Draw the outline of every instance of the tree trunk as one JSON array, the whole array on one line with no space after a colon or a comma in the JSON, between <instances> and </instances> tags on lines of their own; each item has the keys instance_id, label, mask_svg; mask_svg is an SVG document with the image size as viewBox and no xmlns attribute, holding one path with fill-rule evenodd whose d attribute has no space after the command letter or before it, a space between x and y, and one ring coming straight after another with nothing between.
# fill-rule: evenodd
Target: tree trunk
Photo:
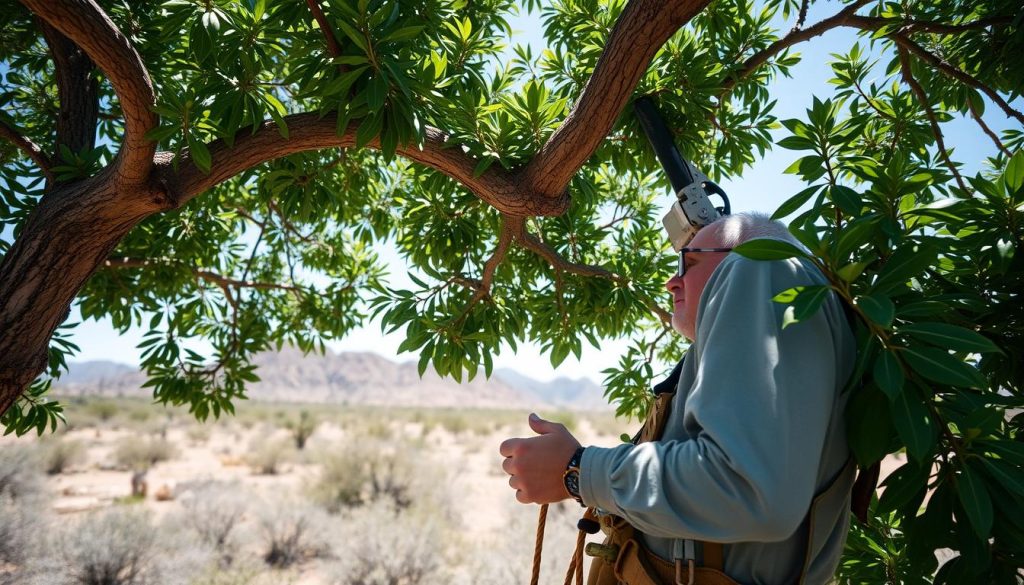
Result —
<instances>
[{"instance_id":1,"label":"tree trunk","mask_svg":"<svg viewBox=\"0 0 1024 585\"><path fill-rule=\"evenodd\" d=\"M155 212L172 207L166 199L162 186L154 184L128 188L120 185L109 172L71 184L61 184L42 198L17 239L0 264L0 412L6 411L46 367L49 342L55 330L67 317L71 303L83 285L119 242L140 220Z\"/></svg>"}]
</instances>

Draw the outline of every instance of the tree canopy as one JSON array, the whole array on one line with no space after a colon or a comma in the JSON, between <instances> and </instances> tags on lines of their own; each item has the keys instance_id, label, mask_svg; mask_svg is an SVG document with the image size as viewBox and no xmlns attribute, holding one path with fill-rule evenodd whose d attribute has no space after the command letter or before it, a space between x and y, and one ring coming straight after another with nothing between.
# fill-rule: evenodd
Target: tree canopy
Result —
<instances>
[{"instance_id":1,"label":"tree canopy","mask_svg":"<svg viewBox=\"0 0 1024 585\"><path fill-rule=\"evenodd\" d=\"M870 472L887 453L906 450L908 462L890 476L866 523L854 523L840 576L850 582L1014 582L1024 559L1024 458L1021 405L1024 324L1022 239L1024 202L1023 10L1012 0L814 2L829 15L810 23L809 0L422 0L139 0L3 0L0 26L0 409L7 430L20 433L57 424L62 409L45 394L75 350L60 327L75 300L84 318L109 317L116 328L147 327L142 365L157 401L188 405L198 418L229 412L258 374L249 361L256 352L288 343L312 352L375 316L406 337L400 350L419 353L419 367L457 378L491 372L493 356L504 344L539 343L556 365L588 344L633 337L631 349L606 374L607 394L622 414L643 414L657 363L677 360L686 348L670 331L660 291L675 262L660 228L657 198L668 185L628 106L638 95L654 95L686 155L713 178L740 177L772 147L795 151L791 172L807 184L776 210L809 251L754 242L740 252L761 260L806 255L823 269L831 285L778 292L791 327L817 310L828 289L845 298L852 310L861 349L847 418L851 446L862 469ZM805 117L779 120L768 85L793 67L819 36L839 27L858 30L859 41L832 58L834 92L808 99ZM499 58L509 30L508 17L520 10L541 11L546 50L517 47L511 60ZM992 143L991 153L963 152L944 139L944 128L955 119L969 119ZM389 286L375 249L384 241L395 242L416 286L406 290ZM184 347L198 337L215 348L208 356ZM1001 135L989 127L997 116L1014 121ZM956 551L941 567L933 551ZM985 163L982 172L967 173L963 163Z\"/></svg>"}]
</instances>

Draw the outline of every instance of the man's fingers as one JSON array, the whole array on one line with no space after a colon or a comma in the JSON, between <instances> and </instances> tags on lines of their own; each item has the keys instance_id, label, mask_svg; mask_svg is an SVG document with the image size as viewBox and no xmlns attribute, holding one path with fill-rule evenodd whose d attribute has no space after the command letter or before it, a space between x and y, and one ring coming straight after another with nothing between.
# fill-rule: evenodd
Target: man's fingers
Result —
<instances>
[{"instance_id":1,"label":"man's fingers","mask_svg":"<svg viewBox=\"0 0 1024 585\"><path fill-rule=\"evenodd\" d=\"M534 413L531 413L528 419L529 427L535 432L542 435L554 432L560 429L563 425L542 419Z\"/></svg>"},{"instance_id":2,"label":"man's fingers","mask_svg":"<svg viewBox=\"0 0 1024 585\"><path fill-rule=\"evenodd\" d=\"M518 476L512 475L509 479L508 483L510 488L515 489L513 490L521 491L522 481Z\"/></svg>"},{"instance_id":3,"label":"man's fingers","mask_svg":"<svg viewBox=\"0 0 1024 585\"><path fill-rule=\"evenodd\" d=\"M521 439L514 439L508 439L502 442L499 446L499 453L504 457L509 457L513 456L518 445Z\"/></svg>"},{"instance_id":4,"label":"man's fingers","mask_svg":"<svg viewBox=\"0 0 1024 585\"><path fill-rule=\"evenodd\" d=\"M525 504L529 504L533 502L526 495L524 491L520 489L516 491L516 500L520 503Z\"/></svg>"},{"instance_id":5,"label":"man's fingers","mask_svg":"<svg viewBox=\"0 0 1024 585\"><path fill-rule=\"evenodd\" d=\"M504 472L510 475L514 475L514 461L512 457L506 457L502 462L502 468Z\"/></svg>"}]
</instances>

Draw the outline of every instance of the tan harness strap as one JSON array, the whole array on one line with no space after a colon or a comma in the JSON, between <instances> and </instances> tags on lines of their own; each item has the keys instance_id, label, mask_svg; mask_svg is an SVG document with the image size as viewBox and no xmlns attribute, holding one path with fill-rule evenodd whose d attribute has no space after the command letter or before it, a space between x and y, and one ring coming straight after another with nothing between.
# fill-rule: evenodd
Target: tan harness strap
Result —
<instances>
[{"instance_id":1,"label":"tan harness strap","mask_svg":"<svg viewBox=\"0 0 1024 585\"><path fill-rule=\"evenodd\" d=\"M703 542L703 566L718 571L722 571L724 566L724 545L721 543Z\"/></svg>"}]
</instances>

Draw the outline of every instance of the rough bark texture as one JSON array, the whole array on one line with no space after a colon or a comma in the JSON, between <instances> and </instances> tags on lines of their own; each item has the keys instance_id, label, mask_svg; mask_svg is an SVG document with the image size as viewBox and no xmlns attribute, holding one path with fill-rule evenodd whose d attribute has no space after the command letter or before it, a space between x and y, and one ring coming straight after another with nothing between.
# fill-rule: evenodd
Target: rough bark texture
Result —
<instances>
[{"instance_id":1,"label":"rough bark texture","mask_svg":"<svg viewBox=\"0 0 1024 585\"><path fill-rule=\"evenodd\" d=\"M56 123L57 141L54 158L59 160L59 148L62 144L74 152L94 148L99 109L98 95L99 91L98 80L93 76L94 64L85 52L66 37L44 21L40 21L40 27L48 45L55 65L55 73L60 109Z\"/></svg>"},{"instance_id":2,"label":"rough bark texture","mask_svg":"<svg viewBox=\"0 0 1024 585\"><path fill-rule=\"evenodd\" d=\"M46 367L49 341L54 331L67 316L72 300L94 271L124 237L143 217L170 206L159 187L138 189L134 198L128 202L107 172L86 181L60 186L44 196L0 266L0 411L5 411Z\"/></svg>"},{"instance_id":3,"label":"rough bark texture","mask_svg":"<svg viewBox=\"0 0 1024 585\"><path fill-rule=\"evenodd\" d=\"M598 147L614 124L657 51L680 28L709 4L711 0L635 0L626 6L611 33L605 48L592 75L572 111L523 171L519 184L523 190L552 198L561 198L571 179Z\"/></svg>"}]
</instances>

